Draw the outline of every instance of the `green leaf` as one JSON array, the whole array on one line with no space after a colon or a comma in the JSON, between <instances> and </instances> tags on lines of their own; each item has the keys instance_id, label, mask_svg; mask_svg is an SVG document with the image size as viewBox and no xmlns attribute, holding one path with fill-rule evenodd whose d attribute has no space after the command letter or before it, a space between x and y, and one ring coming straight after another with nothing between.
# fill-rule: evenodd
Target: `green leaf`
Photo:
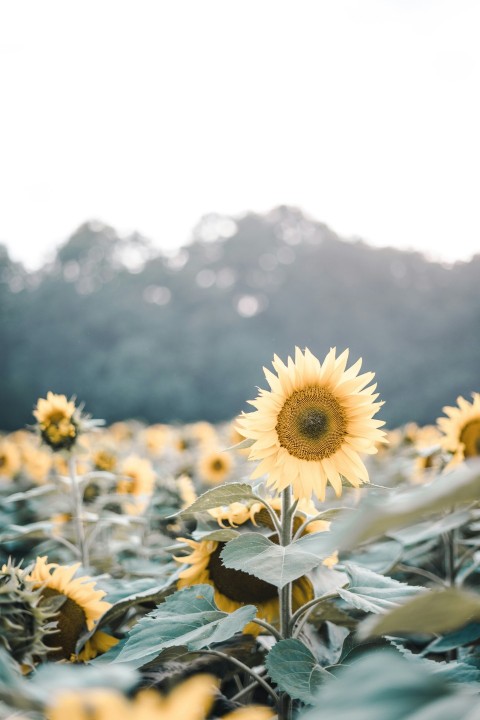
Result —
<instances>
[{"instance_id":1,"label":"green leaf","mask_svg":"<svg viewBox=\"0 0 480 720\"><path fill-rule=\"evenodd\" d=\"M435 521L429 521L414 525L407 528L389 533L389 536L400 542L403 546L413 545L439 536L449 531L460 527L466 524L472 519L473 515L471 511L464 510L453 513L451 513Z\"/></svg>"},{"instance_id":2,"label":"green leaf","mask_svg":"<svg viewBox=\"0 0 480 720\"><path fill-rule=\"evenodd\" d=\"M99 629L113 622L124 615L129 609L142 604L149 603L159 604L169 595L175 591L175 584L171 579L168 583L125 597L110 607L98 621L93 629L81 636L78 641L76 647L76 654L80 652L86 643L95 633Z\"/></svg>"},{"instance_id":3,"label":"green leaf","mask_svg":"<svg viewBox=\"0 0 480 720\"><path fill-rule=\"evenodd\" d=\"M349 514L335 525L330 533L334 547L340 551L356 549L361 544L405 526L420 522L430 515L441 512L450 511L453 506L471 502L477 502L480 495L480 467L478 461L463 465L451 472L437 477L434 483L381 497L366 496L366 501L359 507L358 512Z\"/></svg>"},{"instance_id":4,"label":"green leaf","mask_svg":"<svg viewBox=\"0 0 480 720\"><path fill-rule=\"evenodd\" d=\"M378 650L364 655L358 660L340 669L336 679L324 683L316 698L315 708L303 715L301 720L316 720L320 717L338 720L427 720L466 720L467 713L471 713L471 718L475 717L475 709L479 707L478 701L473 694L457 691L456 686L451 686L440 676L431 672L425 667L410 663L392 650Z\"/></svg>"},{"instance_id":5,"label":"green leaf","mask_svg":"<svg viewBox=\"0 0 480 720\"><path fill-rule=\"evenodd\" d=\"M480 639L480 623L476 622L472 622L459 630L447 634L442 637L435 639L425 650L425 654L436 653L443 653L474 643Z\"/></svg>"},{"instance_id":6,"label":"green leaf","mask_svg":"<svg viewBox=\"0 0 480 720\"><path fill-rule=\"evenodd\" d=\"M411 663L416 663L434 673L443 677L446 681L453 682L471 683L480 681L480 670L477 668L464 662L451 661L447 662L438 662L422 657L430 650L426 648L421 655L415 654L398 642L391 640L391 644Z\"/></svg>"},{"instance_id":7,"label":"green leaf","mask_svg":"<svg viewBox=\"0 0 480 720\"><path fill-rule=\"evenodd\" d=\"M384 576L357 565L345 563L345 570L350 579L348 589L338 587L337 593L347 604L355 608L371 613L382 613L399 605L412 596L425 591L423 587L412 586Z\"/></svg>"},{"instance_id":8,"label":"green leaf","mask_svg":"<svg viewBox=\"0 0 480 720\"><path fill-rule=\"evenodd\" d=\"M220 556L225 566L248 573L280 588L302 576L307 572L320 564L329 553L323 548L329 546L328 533L318 533L305 536L287 546L283 547L278 545L259 533L245 533L225 545Z\"/></svg>"},{"instance_id":9,"label":"green leaf","mask_svg":"<svg viewBox=\"0 0 480 720\"><path fill-rule=\"evenodd\" d=\"M219 611L214 602L214 589L208 585L197 585L180 590L166 599L164 603L139 621L133 628L124 647L115 662L128 662L136 667L140 667L157 656L164 648L184 646L189 650L200 650L216 643L223 642L242 630L248 622L254 619L257 611L254 606L248 604L231 613Z\"/></svg>"},{"instance_id":10,"label":"green leaf","mask_svg":"<svg viewBox=\"0 0 480 720\"><path fill-rule=\"evenodd\" d=\"M276 643L267 656L265 664L269 675L281 690L288 693L293 698L311 704L314 700L318 689L329 673L320 666L311 652L299 639L286 639Z\"/></svg>"},{"instance_id":11,"label":"green leaf","mask_svg":"<svg viewBox=\"0 0 480 720\"><path fill-rule=\"evenodd\" d=\"M230 483L209 490L203 494L188 507L176 513L173 517L192 515L194 513L222 506L227 506L235 502L247 500L259 500L253 491L251 485L244 483Z\"/></svg>"},{"instance_id":12,"label":"green leaf","mask_svg":"<svg viewBox=\"0 0 480 720\"><path fill-rule=\"evenodd\" d=\"M349 555L349 561L357 565L361 565L377 573L387 573L401 560L403 547L401 543L394 540L388 540L379 542L363 547L359 550Z\"/></svg>"},{"instance_id":13,"label":"green leaf","mask_svg":"<svg viewBox=\"0 0 480 720\"><path fill-rule=\"evenodd\" d=\"M377 618L368 618L358 628L359 635L364 638L385 635L400 636L414 634L443 634L460 628L474 620L480 620L480 599L475 595L453 588L442 590L436 590L428 591L421 595L394 609L387 614Z\"/></svg>"},{"instance_id":14,"label":"green leaf","mask_svg":"<svg viewBox=\"0 0 480 720\"><path fill-rule=\"evenodd\" d=\"M239 532L231 528L219 528L219 529L204 533L194 532L192 537L196 540L208 541L227 542L234 539L240 535Z\"/></svg>"}]
</instances>

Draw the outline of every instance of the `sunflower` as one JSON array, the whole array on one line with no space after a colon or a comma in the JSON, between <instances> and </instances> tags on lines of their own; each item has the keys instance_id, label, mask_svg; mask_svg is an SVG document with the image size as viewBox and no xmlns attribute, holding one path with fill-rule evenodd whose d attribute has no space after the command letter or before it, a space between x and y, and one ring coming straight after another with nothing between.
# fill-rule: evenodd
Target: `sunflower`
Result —
<instances>
[{"instance_id":1,"label":"sunflower","mask_svg":"<svg viewBox=\"0 0 480 720\"><path fill-rule=\"evenodd\" d=\"M19 472L21 465L21 456L16 444L8 440L4 439L0 441L0 477L12 478Z\"/></svg>"},{"instance_id":2,"label":"sunflower","mask_svg":"<svg viewBox=\"0 0 480 720\"><path fill-rule=\"evenodd\" d=\"M182 474L176 479L177 489L180 499L182 503L182 509L186 509L196 501L197 497L194 485L190 477L186 474Z\"/></svg>"},{"instance_id":3,"label":"sunflower","mask_svg":"<svg viewBox=\"0 0 480 720\"><path fill-rule=\"evenodd\" d=\"M40 398L33 413L37 420L41 436L44 442L56 451L64 449L68 450L72 448L76 441L79 430L79 417L73 400L68 401L65 395L61 395L55 394L49 391L46 398Z\"/></svg>"},{"instance_id":4,"label":"sunflower","mask_svg":"<svg viewBox=\"0 0 480 720\"><path fill-rule=\"evenodd\" d=\"M112 451L106 448L101 448L96 450L93 454L92 460L95 469L101 471L114 472L117 466L117 458L115 452Z\"/></svg>"},{"instance_id":5,"label":"sunflower","mask_svg":"<svg viewBox=\"0 0 480 720\"><path fill-rule=\"evenodd\" d=\"M217 450L211 450L200 457L198 465L198 472L201 479L206 483L210 485L217 485L222 483L228 478L233 466L233 461L231 457L228 453Z\"/></svg>"},{"instance_id":6,"label":"sunflower","mask_svg":"<svg viewBox=\"0 0 480 720\"><path fill-rule=\"evenodd\" d=\"M141 514L146 508L153 491L156 476L152 466L148 459L143 459L135 455L131 455L125 459L121 467L121 473L122 477L118 480L117 487L117 493L128 496L129 500L124 504L125 510L128 514L135 515Z\"/></svg>"},{"instance_id":7,"label":"sunflower","mask_svg":"<svg viewBox=\"0 0 480 720\"><path fill-rule=\"evenodd\" d=\"M445 406L442 411L448 416L437 419L438 425L443 434L441 445L444 450L454 455L446 468L451 468L468 458L480 456L480 393L473 392L472 396L473 400L471 404L460 395L457 399L457 407Z\"/></svg>"},{"instance_id":8,"label":"sunflower","mask_svg":"<svg viewBox=\"0 0 480 720\"><path fill-rule=\"evenodd\" d=\"M115 690L99 688L65 691L59 694L55 702L47 713L48 720L63 720L67 717L71 720L141 720L205 720L209 713L213 704L218 684L216 678L206 675L196 675L182 682L165 696L152 689L141 690L132 701ZM266 707L253 706L242 708L225 716L222 720L267 720L274 717L272 710Z\"/></svg>"},{"instance_id":9,"label":"sunflower","mask_svg":"<svg viewBox=\"0 0 480 720\"><path fill-rule=\"evenodd\" d=\"M156 424L147 427L143 432L143 439L148 452L152 455L160 455L163 451L167 444L170 436L170 428L166 425L160 424Z\"/></svg>"},{"instance_id":10,"label":"sunflower","mask_svg":"<svg viewBox=\"0 0 480 720\"><path fill-rule=\"evenodd\" d=\"M75 651L77 641L84 632L93 630L100 617L112 606L103 600L105 592L95 589L95 581L87 576L73 579L81 563L68 566L61 566L56 563L48 563L46 557L38 557L28 579L40 586L42 596L46 599L63 596L65 600L59 609L57 617L58 629L45 640L45 644L52 648L48 655L50 660L70 660L87 661L95 657L100 652L105 652L117 643L116 639L101 631L95 633L77 657Z\"/></svg>"},{"instance_id":11,"label":"sunflower","mask_svg":"<svg viewBox=\"0 0 480 720\"><path fill-rule=\"evenodd\" d=\"M275 355L273 363L277 375L264 368L271 391L261 390L256 400L249 402L257 409L250 413L243 413L238 422L239 430L243 437L254 441L250 449L249 459L262 461L251 477L256 478L268 473L268 484L280 491L292 485L294 498L310 498L313 492L321 501L325 500L327 482L331 483L338 497L342 492L342 476L355 487L369 481L368 473L358 453L376 454L376 443L382 440L385 433L379 429L385 422L372 419L382 404L376 401L375 385L369 385L374 376L373 372L359 375L361 359L347 370L348 349L337 358L335 348L331 349L322 364L307 348L304 353L296 347L295 362L289 357L287 366Z\"/></svg>"},{"instance_id":12,"label":"sunflower","mask_svg":"<svg viewBox=\"0 0 480 720\"><path fill-rule=\"evenodd\" d=\"M279 618L278 589L274 586L245 572L224 567L220 557L225 543L209 540L194 541L190 539L178 538L191 548L192 552L184 557L175 557L176 561L189 566L179 574L178 589L194 585L207 583L215 589L214 597L218 608L226 612L231 612L246 604L253 604L258 608L257 616L277 625ZM221 527L225 527L224 523L228 521L230 525L236 527L251 521L255 524L259 523L273 530L273 524L269 515L261 503L257 502L248 507L239 502L209 511ZM309 579L305 576L298 579L293 583L292 600L294 611L313 598L313 589ZM326 522L320 524L312 523L303 531L307 533L328 530L330 524ZM252 622L247 625L243 632L258 636L261 627ZM299 512L294 519L294 528L295 532L303 523L306 516ZM275 499L269 503L275 508ZM325 564L331 563L332 558L328 558ZM273 541L277 538L276 534L271 537Z\"/></svg>"}]
</instances>

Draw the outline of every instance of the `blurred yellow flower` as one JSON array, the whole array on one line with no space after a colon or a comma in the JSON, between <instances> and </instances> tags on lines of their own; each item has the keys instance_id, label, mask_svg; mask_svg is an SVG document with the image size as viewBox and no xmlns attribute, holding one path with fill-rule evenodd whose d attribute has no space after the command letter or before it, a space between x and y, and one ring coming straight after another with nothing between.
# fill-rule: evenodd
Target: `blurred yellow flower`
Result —
<instances>
[{"instance_id":1,"label":"blurred yellow flower","mask_svg":"<svg viewBox=\"0 0 480 720\"><path fill-rule=\"evenodd\" d=\"M368 472L360 457L360 453L377 453L376 443L384 438L385 433L379 429L385 423L372 419L383 403L375 402L378 395L374 393L376 385L369 385L375 373L358 374L361 366L361 359L347 370L348 349L337 358L335 349L331 349L322 364L307 348L304 353L296 347L294 362L290 357L286 366L276 355L273 362L277 375L264 368L271 391L261 390L256 400L249 402L257 409L251 413L244 413L238 421L239 432L246 438L254 440L248 459L261 461L252 478L268 474L268 484L279 492L291 485L295 498L310 498L313 492L321 501L325 500L327 482L332 485L337 496L342 495L342 476L355 487L369 481Z\"/></svg>"},{"instance_id":2,"label":"blurred yellow flower","mask_svg":"<svg viewBox=\"0 0 480 720\"><path fill-rule=\"evenodd\" d=\"M231 457L227 452L223 452L219 450L210 450L201 456L198 463L198 473L201 479L206 483L210 485L216 485L220 484L226 480L230 474L233 466L233 461Z\"/></svg>"},{"instance_id":3,"label":"blurred yellow flower","mask_svg":"<svg viewBox=\"0 0 480 720\"><path fill-rule=\"evenodd\" d=\"M206 675L196 675L182 682L167 694L163 695L152 689L142 690L131 700L115 690L99 688L66 691L60 692L47 712L47 720L121 720L205 720L212 708L218 685L216 678ZM242 708L225 716L222 720L267 720L274 717L273 711L265 707L253 706Z\"/></svg>"},{"instance_id":4,"label":"blurred yellow flower","mask_svg":"<svg viewBox=\"0 0 480 720\"><path fill-rule=\"evenodd\" d=\"M131 455L124 460L120 469L121 476L117 483L117 493L128 496L129 499L124 503L125 510L128 514L135 515L141 514L145 509L153 492L156 476L150 460L135 455Z\"/></svg>"},{"instance_id":5,"label":"blurred yellow flower","mask_svg":"<svg viewBox=\"0 0 480 720\"><path fill-rule=\"evenodd\" d=\"M442 417L437 420L438 425L443 434L441 441L442 449L454 454L446 468L450 468L471 457L480 456L480 393L474 392L472 396L473 400L471 404L460 395L457 399L458 407L444 406L443 411L448 417Z\"/></svg>"},{"instance_id":6,"label":"blurred yellow flower","mask_svg":"<svg viewBox=\"0 0 480 720\"><path fill-rule=\"evenodd\" d=\"M40 398L34 411L33 414L37 420L42 438L47 444L55 450L70 449L75 443L78 432L78 423L75 417L75 404L73 400L68 401L65 395L61 395L55 394L49 391L46 399Z\"/></svg>"},{"instance_id":7,"label":"blurred yellow flower","mask_svg":"<svg viewBox=\"0 0 480 720\"><path fill-rule=\"evenodd\" d=\"M21 456L18 448L15 443L5 439L0 439L0 477L12 478L19 472L21 465Z\"/></svg>"}]
</instances>

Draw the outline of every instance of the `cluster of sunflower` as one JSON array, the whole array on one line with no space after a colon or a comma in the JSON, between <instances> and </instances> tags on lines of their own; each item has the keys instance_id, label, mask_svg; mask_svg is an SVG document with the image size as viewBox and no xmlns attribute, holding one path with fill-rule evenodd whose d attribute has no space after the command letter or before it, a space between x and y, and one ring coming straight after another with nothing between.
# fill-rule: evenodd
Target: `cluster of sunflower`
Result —
<instances>
[{"instance_id":1,"label":"cluster of sunflower","mask_svg":"<svg viewBox=\"0 0 480 720\"><path fill-rule=\"evenodd\" d=\"M75 400L50 392L36 404L34 433L22 430L0 438L0 492L6 501L0 520L5 527L0 569L0 644L24 674L34 674L39 666L57 661L74 665L101 661L98 672L128 655L137 634L165 608L167 620L178 595L180 604L187 588L212 587L215 623L253 607L255 614L216 641L190 645L180 632L178 644L189 649L162 660L162 651L176 643L160 644L155 669L164 677L181 679L171 693L140 689L131 697L106 687L58 692L41 710L49 720L69 716L74 720L90 717L150 720L204 720L210 713L234 720L260 720L277 715L282 720L292 717L292 698L299 708L305 696L286 689L272 670L276 690L251 668L262 664L271 647L265 636L277 643L302 642L309 652L333 623L339 623L343 640L359 620L358 611L365 609L357 599L348 609L348 595L336 595L340 604L319 615L319 606L349 582L346 561L357 561L355 553L340 559L334 545L323 542L344 510L358 505L372 475L383 489L426 484L480 454L480 394L474 393L472 403L459 397L457 407L446 407L436 426L419 427L412 423L388 433L375 417L381 406L371 372L360 373L361 360L347 368L348 354L331 349L322 363L308 350L297 350L286 364L275 356L272 371L264 369L269 388L250 401L255 410L218 427L202 421L183 426L119 422L106 428L86 416ZM307 548L308 558L298 555L301 569L282 585L276 584L259 557L253 565L227 561L231 541L239 547L255 541L267 550L270 559L292 547ZM194 650L220 655L236 666L237 674L206 665L192 672L189 663L198 661ZM220 711L215 703L219 692L240 700L248 697L265 705ZM412 579L398 557L387 566L403 583ZM148 672L152 659L143 647L145 662L136 662ZM250 685L237 673L250 673ZM426 562L433 562L431 545Z\"/></svg>"}]
</instances>

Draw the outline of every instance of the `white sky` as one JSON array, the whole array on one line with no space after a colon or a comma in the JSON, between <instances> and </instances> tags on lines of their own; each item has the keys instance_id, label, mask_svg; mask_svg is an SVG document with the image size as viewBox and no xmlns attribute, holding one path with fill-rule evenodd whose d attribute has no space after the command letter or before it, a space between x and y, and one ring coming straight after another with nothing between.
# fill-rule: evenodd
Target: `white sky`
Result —
<instances>
[{"instance_id":1,"label":"white sky","mask_svg":"<svg viewBox=\"0 0 480 720\"><path fill-rule=\"evenodd\" d=\"M467 258L480 250L480 1L471 0L18 0L0 2L0 240L7 244L13 257L34 266L84 220L97 218L123 232L138 230L165 249L186 243L201 215L211 212L239 214L249 209L265 211L279 204L297 205L344 236L359 236L375 244L418 248L445 259Z\"/></svg>"}]
</instances>

